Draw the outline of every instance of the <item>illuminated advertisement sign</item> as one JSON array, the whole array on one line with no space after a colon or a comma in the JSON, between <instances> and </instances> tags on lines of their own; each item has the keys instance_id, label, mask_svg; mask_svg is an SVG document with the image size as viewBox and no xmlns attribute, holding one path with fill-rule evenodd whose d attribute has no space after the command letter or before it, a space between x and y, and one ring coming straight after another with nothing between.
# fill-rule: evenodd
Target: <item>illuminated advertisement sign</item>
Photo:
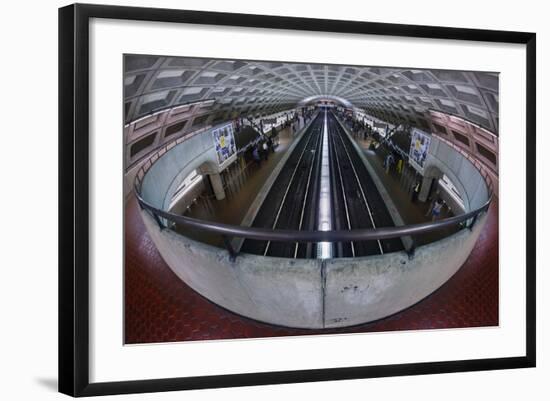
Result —
<instances>
[{"instance_id":1,"label":"illuminated advertisement sign","mask_svg":"<svg viewBox=\"0 0 550 401\"><path fill-rule=\"evenodd\" d=\"M234 137L232 124L228 124L213 130L212 133L214 143L219 165L221 165L229 159L236 153L236 149Z\"/></svg>"},{"instance_id":2,"label":"illuminated advertisement sign","mask_svg":"<svg viewBox=\"0 0 550 401\"><path fill-rule=\"evenodd\" d=\"M427 134L417 129L413 129L412 133L412 137L410 150L409 155L409 161L412 166L417 170L422 173L424 168L424 166L428 153L431 140L431 137Z\"/></svg>"}]
</instances>

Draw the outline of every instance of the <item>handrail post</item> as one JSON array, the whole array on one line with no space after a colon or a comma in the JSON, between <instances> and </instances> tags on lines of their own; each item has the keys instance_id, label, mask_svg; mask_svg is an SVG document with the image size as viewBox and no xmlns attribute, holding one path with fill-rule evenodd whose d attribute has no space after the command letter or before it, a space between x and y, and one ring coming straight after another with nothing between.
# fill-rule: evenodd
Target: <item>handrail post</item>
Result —
<instances>
[{"instance_id":1,"label":"handrail post","mask_svg":"<svg viewBox=\"0 0 550 401\"><path fill-rule=\"evenodd\" d=\"M472 217L471 223L468 225L468 229L471 231L472 231L475 224L477 220L479 214L476 214L476 215Z\"/></svg>"},{"instance_id":2,"label":"handrail post","mask_svg":"<svg viewBox=\"0 0 550 401\"><path fill-rule=\"evenodd\" d=\"M411 235L410 237L411 239L411 244L409 248L409 249L406 250L407 256L408 254L408 259L410 260L414 259L416 248L416 242L415 237Z\"/></svg>"},{"instance_id":3,"label":"handrail post","mask_svg":"<svg viewBox=\"0 0 550 401\"><path fill-rule=\"evenodd\" d=\"M142 203L141 199L138 196L137 198L137 202L141 210L145 210L145 206ZM137 189L135 189L135 190L137 194Z\"/></svg>"},{"instance_id":4,"label":"handrail post","mask_svg":"<svg viewBox=\"0 0 550 401\"><path fill-rule=\"evenodd\" d=\"M230 261L233 262L236 260L237 254L234 249L229 239L226 235L222 235L222 238L225 246L228 251Z\"/></svg>"},{"instance_id":5,"label":"handrail post","mask_svg":"<svg viewBox=\"0 0 550 401\"><path fill-rule=\"evenodd\" d=\"M153 217L159 226L159 227L161 231L165 228L160 218L156 213L152 212Z\"/></svg>"}]
</instances>

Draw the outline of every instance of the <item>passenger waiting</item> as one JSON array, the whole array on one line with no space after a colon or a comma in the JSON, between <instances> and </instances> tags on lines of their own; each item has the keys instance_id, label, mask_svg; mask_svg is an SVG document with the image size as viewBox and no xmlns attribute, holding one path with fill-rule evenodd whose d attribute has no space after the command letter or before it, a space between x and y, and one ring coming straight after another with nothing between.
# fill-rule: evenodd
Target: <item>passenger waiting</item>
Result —
<instances>
[{"instance_id":1,"label":"passenger waiting","mask_svg":"<svg viewBox=\"0 0 550 401\"><path fill-rule=\"evenodd\" d=\"M414 204L418 198L420 191L421 186L421 182L418 180L417 180L413 189L412 197L412 201Z\"/></svg>"},{"instance_id":2,"label":"passenger waiting","mask_svg":"<svg viewBox=\"0 0 550 401\"><path fill-rule=\"evenodd\" d=\"M259 152L259 148L257 144L254 148L252 153L253 159L259 167L260 164L261 166L261 160Z\"/></svg>"},{"instance_id":3,"label":"passenger waiting","mask_svg":"<svg viewBox=\"0 0 550 401\"><path fill-rule=\"evenodd\" d=\"M432 213L431 211L432 217L432 221L434 221L438 219L441 213L444 203L439 197L435 202L432 208Z\"/></svg>"},{"instance_id":4,"label":"passenger waiting","mask_svg":"<svg viewBox=\"0 0 550 401\"><path fill-rule=\"evenodd\" d=\"M384 161L384 165L386 173L389 173L390 169L392 166L394 162L394 158L392 154L391 153L387 155Z\"/></svg>"}]
</instances>

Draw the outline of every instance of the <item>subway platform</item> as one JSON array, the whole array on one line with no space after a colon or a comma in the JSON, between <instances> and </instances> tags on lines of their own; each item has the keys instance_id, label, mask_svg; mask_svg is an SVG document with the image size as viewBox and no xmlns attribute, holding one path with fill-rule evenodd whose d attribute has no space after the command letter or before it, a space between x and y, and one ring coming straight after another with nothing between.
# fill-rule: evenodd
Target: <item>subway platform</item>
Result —
<instances>
[{"instance_id":1,"label":"subway platform","mask_svg":"<svg viewBox=\"0 0 550 401\"><path fill-rule=\"evenodd\" d=\"M430 295L414 305L400 312L380 320L356 326L333 329L295 329L263 323L233 313L215 304L198 294L177 277L165 263L148 234L141 217L136 199L131 195L126 204L125 215L125 344L201 340L269 337L295 335L372 332L384 331L498 326L498 199L494 199L489 210L486 224L472 252L464 264L452 278ZM220 211L215 217L217 221L233 224L240 222L248 205L276 162L280 159L292 140L292 136L287 132L281 132L281 145L267 162L259 167L251 164L246 167L246 180L241 180L234 193L222 201L223 207L213 209ZM213 210L199 201L190 211L190 216L206 218ZM423 219L425 204L404 206L411 210L402 212L414 219ZM389 175L384 183L393 196L399 196L395 183ZM381 168L374 154L370 154L374 168Z\"/></svg>"}]
</instances>

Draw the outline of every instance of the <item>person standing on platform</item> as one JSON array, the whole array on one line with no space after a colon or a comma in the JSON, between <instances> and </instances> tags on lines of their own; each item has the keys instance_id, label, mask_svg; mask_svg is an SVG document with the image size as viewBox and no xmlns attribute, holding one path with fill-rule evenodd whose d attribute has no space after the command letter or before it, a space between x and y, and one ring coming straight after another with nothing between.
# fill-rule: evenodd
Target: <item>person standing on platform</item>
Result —
<instances>
[{"instance_id":1,"label":"person standing on platform","mask_svg":"<svg viewBox=\"0 0 550 401\"><path fill-rule=\"evenodd\" d=\"M417 180L414 187L412 197L412 202L415 203L418 198L420 191L421 186L421 182L418 180Z\"/></svg>"},{"instance_id":2,"label":"person standing on platform","mask_svg":"<svg viewBox=\"0 0 550 401\"><path fill-rule=\"evenodd\" d=\"M264 160L268 161L268 148L267 141L264 141L262 145L262 153Z\"/></svg>"},{"instance_id":3,"label":"person standing on platform","mask_svg":"<svg viewBox=\"0 0 550 401\"><path fill-rule=\"evenodd\" d=\"M261 160L259 152L259 148L257 144L254 148L252 153L253 159L258 166L262 165L261 164Z\"/></svg>"},{"instance_id":4,"label":"person standing on platform","mask_svg":"<svg viewBox=\"0 0 550 401\"><path fill-rule=\"evenodd\" d=\"M403 167L403 159L399 159L397 163L396 170L398 174L401 174Z\"/></svg>"},{"instance_id":5,"label":"person standing on platform","mask_svg":"<svg viewBox=\"0 0 550 401\"><path fill-rule=\"evenodd\" d=\"M394 158L392 154L390 154L392 153L388 154L385 160L384 166L385 168L386 173L389 173L391 167L394 161Z\"/></svg>"},{"instance_id":6,"label":"person standing on platform","mask_svg":"<svg viewBox=\"0 0 550 401\"><path fill-rule=\"evenodd\" d=\"M444 202L439 198L435 201L435 202L432 208L431 214L432 216L432 221L434 221L438 219L441 213L443 205Z\"/></svg>"}]
</instances>

